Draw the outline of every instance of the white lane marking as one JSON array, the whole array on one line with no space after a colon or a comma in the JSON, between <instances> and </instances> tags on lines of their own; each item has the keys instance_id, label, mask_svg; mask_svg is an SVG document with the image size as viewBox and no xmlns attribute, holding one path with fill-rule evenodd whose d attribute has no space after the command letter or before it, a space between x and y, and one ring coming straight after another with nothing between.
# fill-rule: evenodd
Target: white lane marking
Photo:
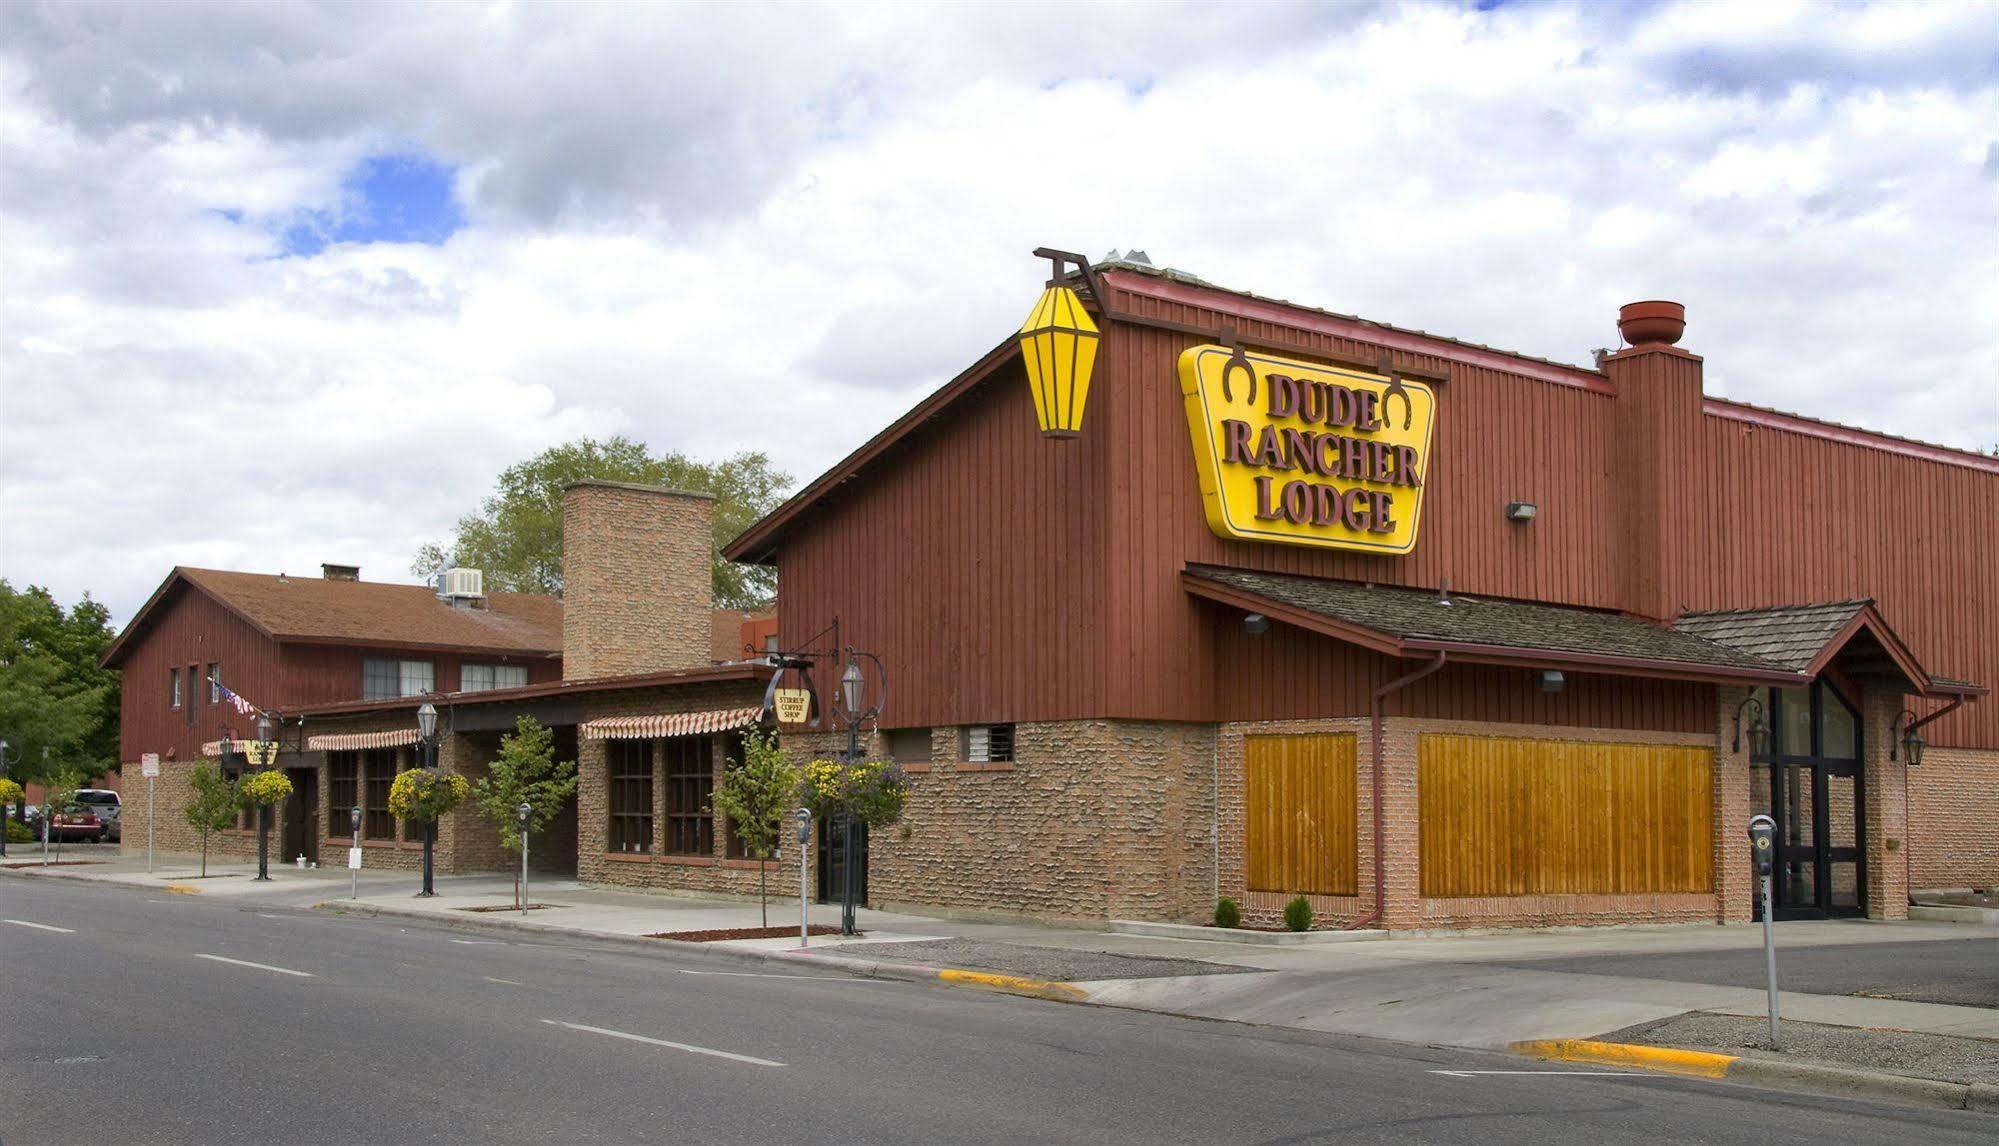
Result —
<instances>
[{"instance_id":1,"label":"white lane marking","mask_svg":"<svg viewBox=\"0 0 1999 1146\"><path fill-rule=\"evenodd\" d=\"M497 945L502 943L502 941L458 939L451 939L447 941L455 944L472 945Z\"/></svg>"},{"instance_id":2,"label":"white lane marking","mask_svg":"<svg viewBox=\"0 0 1999 1146\"><path fill-rule=\"evenodd\" d=\"M1623 1071L1514 1070L1431 1070L1426 1073L1459 1078L1468 1078L1476 1076L1598 1077L1647 1077L1643 1072Z\"/></svg>"},{"instance_id":3,"label":"white lane marking","mask_svg":"<svg viewBox=\"0 0 1999 1146\"><path fill-rule=\"evenodd\" d=\"M22 920L7 918L4 922L24 927L59 933L76 933L73 929Z\"/></svg>"},{"instance_id":4,"label":"white lane marking","mask_svg":"<svg viewBox=\"0 0 1999 1146\"><path fill-rule=\"evenodd\" d=\"M514 986L523 986L519 982L507 979L494 977L481 977L486 981L491 983Z\"/></svg>"},{"instance_id":5,"label":"white lane marking","mask_svg":"<svg viewBox=\"0 0 1999 1146\"><path fill-rule=\"evenodd\" d=\"M202 953L196 953L196 957L221 963L268 971L274 972L296 977L316 977L311 973L259 963Z\"/></svg>"},{"instance_id":6,"label":"white lane marking","mask_svg":"<svg viewBox=\"0 0 1999 1146\"><path fill-rule=\"evenodd\" d=\"M260 913L256 913L259 918L267 919L282 920L288 917L274 914Z\"/></svg>"},{"instance_id":7,"label":"white lane marking","mask_svg":"<svg viewBox=\"0 0 1999 1146\"><path fill-rule=\"evenodd\" d=\"M664 1040L603 1028L554 1020L542 1019L543 1023L583 1032L593 1033L630 1041L732 1060L759 1066L784 1067L785 1063L710 1048Z\"/></svg>"},{"instance_id":8,"label":"white lane marking","mask_svg":"<svg viewBox=\"0 0 1999 1146\"><path fill-rule=\"evenodd\" d=\"M888 980L859 979L846 976L823 976L741 972L724 972L677 969L678 973L703 976L742 977L795 980L822 981L834 981L860 983L888 983Z\"/></svg>"}]
</instances>

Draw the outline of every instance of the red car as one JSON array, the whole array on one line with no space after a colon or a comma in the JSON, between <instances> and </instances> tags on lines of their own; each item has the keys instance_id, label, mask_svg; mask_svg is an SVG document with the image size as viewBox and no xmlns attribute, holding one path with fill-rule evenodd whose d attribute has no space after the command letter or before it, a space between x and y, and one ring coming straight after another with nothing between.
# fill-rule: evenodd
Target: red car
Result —
<instances>
[{"instance_id":1,"label":"red car","mask_svg":"<svg viewBox=\"0 0 1999 1146\"><path fill-rule=\"evenodd\" d=\"M105 827L96 812L81 808L54 814L50 827L50 839L98 841L104 836Z\"/></svg>"}]
</instances>

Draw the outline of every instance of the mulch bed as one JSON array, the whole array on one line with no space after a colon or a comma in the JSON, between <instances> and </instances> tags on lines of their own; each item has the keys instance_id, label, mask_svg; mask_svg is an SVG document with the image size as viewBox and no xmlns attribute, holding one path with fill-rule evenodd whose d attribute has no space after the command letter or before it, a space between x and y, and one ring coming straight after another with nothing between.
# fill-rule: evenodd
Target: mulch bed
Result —
<instances>
[{"instance_id":1,"label":"mulch bed","mask_svg":"<svg viewBox=\"0 0 1999 1146\"><path fill-rule=\"evenodd\" d=\"M650 934L646 937L692 942L706 942L758 938L777 938L798 935L798 927L760 927L687 931ZM810 926L809 935L839 935L839 928L831 925L816 924Z\"/></svg>"}]
</instances>

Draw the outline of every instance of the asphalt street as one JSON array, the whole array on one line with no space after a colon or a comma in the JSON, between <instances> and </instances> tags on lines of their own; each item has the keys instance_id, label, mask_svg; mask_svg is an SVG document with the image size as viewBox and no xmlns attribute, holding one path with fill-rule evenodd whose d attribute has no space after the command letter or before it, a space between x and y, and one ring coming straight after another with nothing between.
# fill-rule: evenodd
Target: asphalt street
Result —
<instances>
[{"instance_id":1,"label":"asphalt street","mask_svg":"<svg viewBox=\"0 0 1999 1146\"><path fill-rule=\"evenodd\" d=\"M1779 924L1779 981L1783 990L1819 994L1854 995L1966 1006L1999 1007L1999 941L1983 938L1912 943L1876 943L1784 947ZM1510 962L1510 966L1565 972L1761 988L1767 980L1761 947L1751 950L1627 954Z\"/></svg>"},{"instance_id":2,"label":"asphalt street","mask_svg":"<svg viewBox=\"0 0 1999 1146\"><path fill-rule=\"evenodd\" d=\"M991 995L971 990L805 973L703 953L522 940L440 926L150 894L142 889L0 875L0 1140L10 1146L52 1142L263 1143L465 1141L733 1141L1450 1142L1992 1142L1994 1117L1770 1092L1719 1083L1557 1066L1507 1057Z\"/></svg>"}]
</instances>

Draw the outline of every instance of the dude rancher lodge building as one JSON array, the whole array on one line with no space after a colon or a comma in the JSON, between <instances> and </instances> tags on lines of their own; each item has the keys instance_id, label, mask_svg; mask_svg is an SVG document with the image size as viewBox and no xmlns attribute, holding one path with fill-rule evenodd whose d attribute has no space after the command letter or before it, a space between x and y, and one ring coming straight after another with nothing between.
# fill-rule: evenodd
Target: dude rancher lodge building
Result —
<instances>
[{"instance_id":1,"label":"dude rancher lodge building","mask_svg":"<svg viewBox=\"0 0 1999 1146\"><path fill-rule=\"evenodd\" d=\"M1676 303L1632 303L1619 315L1622 348L1573 366L1243 293L1144 262L1044 252L1055 272L1025 325L729 545L724 555L777 568L777 619L713 648L707 502L670 492L588 482L565 499L565 592L549 638L507 649L530 676L478 692L446 678L445 657L492 662L492 648L468 639L437 651L442 766L477 776L520 713L551 723L582 772L573 825L536 846L587 882L701 893L743 893L756 876L706 802L743 729L768 722L766 686L802 683L761 654L804 649L837 623L838 644L878 656L891 688L868 746L899 761L913 788L903 823L857 855L873 905L970 916L1205 921L1222 895L1268 926L1294 894L1311 897L1319 927L1434 928L1749 920L1757 909L1744 826L1758 812L1778 821L1777 915L1905 918L1912 889L1999 885L1999 707L1984 699L1999 670L1999 460L1708 396ZM394 863L411 857L386 809L386 776L407 763L421 689L371 699L283 698L288 744L320 846L343 843L346 806L367 806L373 846ZM200 631L140 614L112 657L127 670L124 756L173 747L162 788L225 729L203 710L195 737L155 732L173 667L206 664ZM443 871L499 867L490 833L460 810L441 829ZM797 755L831 751L844 737L828 724L780 729ZM839 657L809 671L819 697L833 696ZM143 822L128 816L125 847L144 846ZM815 842L823 896L832 856Z\"/></svg>"}]
</instances>

